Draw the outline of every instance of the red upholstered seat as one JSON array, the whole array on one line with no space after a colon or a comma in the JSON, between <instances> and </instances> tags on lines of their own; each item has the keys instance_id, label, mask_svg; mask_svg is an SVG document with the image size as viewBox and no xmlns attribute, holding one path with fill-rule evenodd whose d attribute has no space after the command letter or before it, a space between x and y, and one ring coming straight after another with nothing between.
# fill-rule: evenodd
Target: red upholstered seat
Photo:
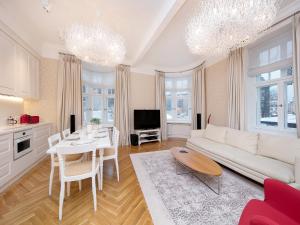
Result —
<instances>
[{"instance_id":1,"label":"red upholstered seat","mask_svg":"<svg viewBox=\"0 0 300 225\"><path fill-rule=\"evenodd\" d=\"M264 183L265 199L264 201L256 200L252 200L248 202L240 218L239 225L300 225L300 191L293 188L288 185L276 180L270 179L266 179Z\"/></svg>"}]
</instances>

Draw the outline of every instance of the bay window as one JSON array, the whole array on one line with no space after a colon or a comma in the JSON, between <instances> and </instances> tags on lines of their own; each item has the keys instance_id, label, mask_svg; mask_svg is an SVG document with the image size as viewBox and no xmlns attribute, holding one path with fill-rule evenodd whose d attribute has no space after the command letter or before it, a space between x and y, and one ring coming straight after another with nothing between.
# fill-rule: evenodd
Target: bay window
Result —
<instances>
[{"instance_id":1,"label":"bay window","mask_svg":"<svg viewBox=\"0 0 300 225\"><path fill-rule=\"evenodd\" d=\"M83 125L87 125L92 118L97 118L101 120L101 123L110 124L114 123L114 113L115 91L115 73L103 73L86 70L83 70L82 81L82 105L83 111L82 115L83 121Z\"/></svg>"},{"instance_id":2,"label":"bay window","mask_svg":"<svg viewBox=\"0 0 300 225\"><path fill-rule=\"evenodd\" d=\"M166 77L165 85L166 95L166 106L167 122L185 122L190 123L191 121L191 75L187 75L185 76L178 76Z\"/></svg>"},{"instance_id":3,"label":"bay window","mask_svg":"<svg viewBox=\"0 0 300 225\"><path fill-rule=\"evenodd\" d=\"M296 126L295 105L294 90L293 77L292 58L293 54L292 49L292 42L291 27L289 26L283 28L271 37L265 39L263 42L248 49L248 56L247 97L247 104L248 124L249 128L264 129L270 129L274 131L295 131Z\"/></svg>"}]
</instances>

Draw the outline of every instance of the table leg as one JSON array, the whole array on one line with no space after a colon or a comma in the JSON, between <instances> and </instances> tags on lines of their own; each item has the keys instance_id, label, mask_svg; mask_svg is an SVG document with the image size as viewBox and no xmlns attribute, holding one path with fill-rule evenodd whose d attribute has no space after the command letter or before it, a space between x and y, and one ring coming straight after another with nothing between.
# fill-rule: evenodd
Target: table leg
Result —
<instances>
[{"instance_id":1,"label":"table leg","mask_svg":"<svg viewBox=\"0 0 300 225\"><path fill-rule=\"evenodd\" d=\"M197 176L197 173L199 172L194 171L190 168L183 164L177 160L175 158L175 164L176 174L178 175L191 174L195 177L201 182L215 193L219 195L221 192L221 188L222 176L218 176L217 179L218 185L217 190L214 189L201 179ZM179 167L184 168L189 172L179 172Z\"/></svg>"}]
</instances>

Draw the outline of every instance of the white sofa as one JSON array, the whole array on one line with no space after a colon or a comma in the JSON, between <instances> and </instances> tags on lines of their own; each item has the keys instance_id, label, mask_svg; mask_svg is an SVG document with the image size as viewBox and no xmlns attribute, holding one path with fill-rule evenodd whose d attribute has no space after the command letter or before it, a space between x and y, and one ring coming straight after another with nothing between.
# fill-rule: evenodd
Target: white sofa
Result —
<instances>
[{"instance_id":1,"label":"white sofa","mask_svg":"<svg viewBox=\"0 0 300 225\"><path fill-rule=\"evenodd\" d=\"M201 152L216 161L258 182L263 183L265 178L274 178L289 184L294 187L300 189L300 139L290 137L286 137L254 133L236 130L224 127L220 127L212 125L208 125L206 130L194 130L191 132L191 136L187 141L187 147Z\"/></svg>"}]
</instances>

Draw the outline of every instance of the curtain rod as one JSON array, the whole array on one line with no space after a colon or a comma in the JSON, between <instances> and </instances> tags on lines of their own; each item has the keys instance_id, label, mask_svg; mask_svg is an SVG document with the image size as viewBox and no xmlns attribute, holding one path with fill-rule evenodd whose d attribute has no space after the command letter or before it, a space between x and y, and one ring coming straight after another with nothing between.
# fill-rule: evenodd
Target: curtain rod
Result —
<instances>
[{"instance_id":1,"label":"curtain rod","mask_svg":"<svg viewBox=\"0 0 300 225\"><path fill-rule=\"evenodd\" d=\"M74 56L76 55L72 54L61 52L57 52L61 55L65 55Z\"/></svg>"},{"instance_id":2,"label":"curtain rod","mask_svg":"<svg viewBox=\"0 0 300 225\"><path fill-rule=\"evenodd\" d=\"M300 13L300 10L297 11L286 17L278 21L270 26L264 30L261 32L263 32L270 29L279 24L287 20Z\"/></svg>"},{"instance_id":3,"label":"curtain rod","mask_svg":"<svg viewBox=\"0 0 300 225\"><path fill-rule=\"evenodd\" d=\"M199 67L204 65L205 61L202 62L202 63L190 69L178 71L171 71L167 72L159 70L154 70L157 72L172 73L181 73L191 71Z\"/></svg>"}]
</instances>

